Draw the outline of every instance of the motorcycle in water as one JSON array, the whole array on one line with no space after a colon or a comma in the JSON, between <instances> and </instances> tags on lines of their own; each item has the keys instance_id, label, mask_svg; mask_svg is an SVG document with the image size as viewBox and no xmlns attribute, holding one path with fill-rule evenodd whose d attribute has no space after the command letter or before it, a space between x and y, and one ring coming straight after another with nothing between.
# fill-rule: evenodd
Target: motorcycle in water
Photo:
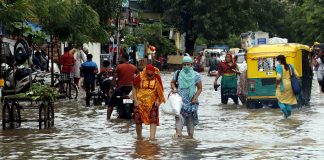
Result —
<instances>
[{"instance_id":1,"label":"motorcycle in water","mask_svg":"<svg viewBox=\"0 0 324 160\"><path fill-rule=\"evenodd\" d=\"M117 96L117 108L118 118L123 119L131 119L133 118L134 110L134 103L133 99L130 98L131 93L132 89L131 85L126 87L124 87L121 89L123 94L121 96Z\"/></svg>"},{"instance_id":2,"label":"motorcycle in water","mask_svg":"<svg viewBox=\"0 0 324 160\"><path fill-rule=\"evenodd\" d=\"M106 71L101 72L97 75L96 80L96 84L98 87L96 92L91 92L90 95L94 105L101 105L103 101L107 105L109 101L110 96L111 96L113 91L112 84L113 76L114 72L114 68L110 68Z\"/></svg>"},{"instance_id":3,"label":"motorcycle in water","mask_svg":"<svg viewBox=\"0 0 324 160\"><path fill-rule=\"evenodd\" d=\"M133 118L134 108L134 103L130 96L131 95L132 87L133 86L122 86L116 91L114 92L119 92L118 95L120 96L116 96L116 105L112 107L117 108L118 118L123 119L131 119ZM108 78L110 79L105 79L101 84L99 88L106 89L106 94L108 90L108 100L106 104L107 104L110 99L116 88L113 86L112 81L113 77ZM105 84L106 81L106 86ZM108 86L109 83L109 88Z\"/></svg>"},{"instance_id":4,"label":"motorcycle in water","mask_svg":"<svg viewBox=\"0 0 324 160\"><path fill-rule=\"evenodd\" d=\"M91 95L92 100L93 98L93 104L96 105L101 105L104 101L107 106L109 99L110 95L111 97L112 91L112 86L111 88L113 77L108 77L106 78L100 79L102 78L97 78L97 83L98 87L96 92L92 92Z\"/></svg>"}]
</instances>

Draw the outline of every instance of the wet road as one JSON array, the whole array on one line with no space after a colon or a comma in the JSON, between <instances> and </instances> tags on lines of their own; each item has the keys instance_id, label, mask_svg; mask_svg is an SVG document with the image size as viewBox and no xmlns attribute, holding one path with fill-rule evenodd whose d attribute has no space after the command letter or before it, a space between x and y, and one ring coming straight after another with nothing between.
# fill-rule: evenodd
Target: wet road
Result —
<instances>
[{"instance_id":1,"label":"wet road","mask_svg":"<svg viewBox=\"0 0 324 160\"><path fill-rule=\"evenodd\" d=\"M143 127L143 134L146 140L136 140L135 125L128 121L118 120L114 114L112 121L106 121L106 110L104 106L99 106L88 108L84 107L84 102L65 101L56 103L55 118L55 127L51 129L38 130L38 123L22 123L22 128L11 130L0 130L0 159L217 159L311 159L324 159L324 129L323 125L324 119L324 94L320 95L317 82L313 80L311 107L295 109L291 118L284 120L281 111L277 109L247 109L242 106L235 106L231 100L229 105L221 105L219 92L215 92L212 87L213 78L203 75L203 82L204 89L200 99L200 107L199 111L200 125L196 128L194 139L182 138L174 138L174 118L160 113L160 125L157 132L157 140L152 142L147 140L149 136L149 127ZM170 74L162 74L164 85L168 87L165 92L169 91ZM23 115L36 115L29 111L23 111Z\"/></svg>"}]
</instances>

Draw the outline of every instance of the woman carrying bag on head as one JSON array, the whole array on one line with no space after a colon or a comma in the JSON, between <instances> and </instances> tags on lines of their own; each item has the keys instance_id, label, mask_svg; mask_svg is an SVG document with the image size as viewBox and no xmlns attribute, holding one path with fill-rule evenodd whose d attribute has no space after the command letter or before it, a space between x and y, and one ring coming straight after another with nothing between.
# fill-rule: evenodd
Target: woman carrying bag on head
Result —
<instances>
[{"instance_id":1,"label":"woman carrying bag on head","mask_svg":"<svg viewBox=\"0 0 324 160\"><path fill-rule=\"evenodd\" d=\"M276 65L276 70L277 74L276 81L276 96L278 100L278 104L283 113L285 118L287 118L291 115L292 109L292 105L298 104L297 103L296 95L294 94L291 82L291 74L293 74L297 77L299 77L299 76L297 72L292 65L287 64L285 55L280 55L275 58L280 63Z\"/></svg>"}]
</instances>

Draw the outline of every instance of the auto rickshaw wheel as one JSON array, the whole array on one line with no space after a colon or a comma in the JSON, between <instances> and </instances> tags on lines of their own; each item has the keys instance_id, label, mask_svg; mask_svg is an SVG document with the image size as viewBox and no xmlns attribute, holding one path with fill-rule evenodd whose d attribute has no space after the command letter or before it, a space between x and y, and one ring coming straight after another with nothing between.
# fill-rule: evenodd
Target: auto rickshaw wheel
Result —
<instances>
[{"instance_id":1,"label":"auto rickshaw wheel","mask_svg":"<svg viewBox=\"0 0 324 160\"><path fill-rule=\"evenodd\" d=\"M53 105L49 103L49 106L46 108L48 108L47 115L48 119L47 122L47 126L50 127L54 126L54 110Z\"/></svg>"},{"instance_id":2,"label":"auto rickshaw wheel","mask_svg":"<svg viewBox=\"0 0 324 160\"><path fill-rule=\"evenodd\" d=\"M13 105L12 112L13 119L12 117L13 122L13 126L16 128L21 126L21 117L20 110L22 107L18 105L20 104L16 103Z\"/></svg>"},{"instance_id":3,"label":"auto rickshaw wheel","mask_svg":"<svg viewBox=\"0 0 324 160\"><path fill-rule=\"evenodd\" d=\"M47 117L48 108L44 106L46 105L42 104L41 105L39 109L39 121L38 119L39 123L39 129L42 129L42 125L44 124L44 128L47 128L48 126L48 115Z\"/></svg>"},{"instance_id":4,"label":"auto rickshaw wheel","mask_svg":"<svg viewBox=\"0 0 324 160\"><path fill-rule=\"evenodd\" d=\"M249 109L254 109L255 107L255 102L251 100L247 100L246 103L246 107Z\"/></svg>"}]
</instances>

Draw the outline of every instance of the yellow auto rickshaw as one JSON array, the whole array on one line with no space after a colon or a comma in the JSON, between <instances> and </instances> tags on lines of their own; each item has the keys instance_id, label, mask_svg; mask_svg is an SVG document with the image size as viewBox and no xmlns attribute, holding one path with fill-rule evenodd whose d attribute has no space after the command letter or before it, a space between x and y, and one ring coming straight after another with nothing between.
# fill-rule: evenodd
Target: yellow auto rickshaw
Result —
<instances>
[{"instance_id":1,"label":"yellow auto rickshaw","mask_svg":"<svg viewBox=\"0 0 324 160\"><path fill-rule=\"evenodd\" d=\"M298 105L309 105L311 95L312 79L312 72L311 61L310 48L305 45L290 43L282 44L260 45L249 48L247 54L247 64L248 68L247 73L248 84L247 103L246 103L248 108L260 108L266 105L268 106L277 107L277 99L275 95L276 89L276 56L281 55L285 56L288 64L292 64L299 74L300 82L302 86L301 94L297 96L298 101Z\"/></svg>"}]
</instances>

